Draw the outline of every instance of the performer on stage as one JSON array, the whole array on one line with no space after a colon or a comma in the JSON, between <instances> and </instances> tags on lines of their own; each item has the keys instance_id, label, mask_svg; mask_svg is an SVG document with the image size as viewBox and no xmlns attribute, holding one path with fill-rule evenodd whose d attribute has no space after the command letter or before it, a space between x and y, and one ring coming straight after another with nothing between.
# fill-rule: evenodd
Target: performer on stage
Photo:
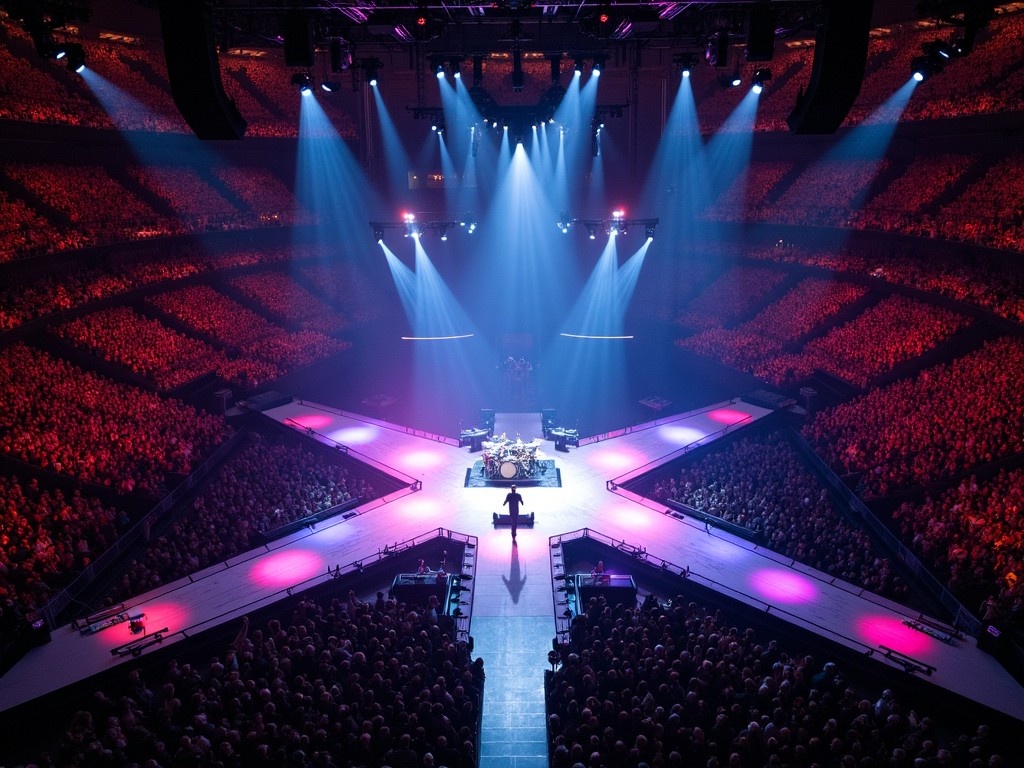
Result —
<instances>
[{"instance_id":1,"label":"performer on stage","mask_svg":"<svg viewBox=\"0 0 1024 768\"><path fill-rule=\"evenodd\" d=\"M508 505L511 522L511 532L513 541L515 544L517 529L517 525L520 505L523 504L523 497L517 492L515 484L513 484L502 505Z\"/></svg>"}]
</instances>

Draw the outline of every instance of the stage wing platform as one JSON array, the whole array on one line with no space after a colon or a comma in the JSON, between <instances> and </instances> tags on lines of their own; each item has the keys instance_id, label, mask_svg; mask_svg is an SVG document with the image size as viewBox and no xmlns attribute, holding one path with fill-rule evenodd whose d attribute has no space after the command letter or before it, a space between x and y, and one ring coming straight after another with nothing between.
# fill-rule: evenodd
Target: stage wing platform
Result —
<instances>
[{"instance_id":1,"label":"stage wing platform","mask_svg":"<svg viewBox=\"0 0 1024 768\"><path fill-rule=\"evenodd\" d=\"M441 528L477 536L473 622L500 618L504 632L515 632L526 617L546 617L541 646L550 644L554 626L549 560L550 536L586 528L646 549L650 555L688 566L695 577L762 611L768 608L792 623L821 634L865 654L864 664L882 664L903 675L902 667L880 655L880 645L897 650L935 667L927 682L1010 715L1024 721L1024 690L991 656L978 649L970 639L952 646L906 626L903 621L916 618L917 613L694 520L675 520L660 503L609 492L608 481L645 465L656 466L688 447L743 428L768 414L769 410L737 399L595 437L557 457L563 480L561 488L523 487L524 513L535 513L535 527L519 530L515 548L507 529L494 527L492 513L501 508L506 488L468 489L464 486L468 453L456 440L303 401L292 401L264 413L314 440L364 456L415 480L408 491L384 503L372 502L348 520L333 520L164 587L129 601L128 610L147 613L150 627L167 627L163 647L216 623L234 620L257 607L286 597L293 585L329 578L326 571L335 564L352 562L388 544ZM4 676L0 692L0 711L128 661L111 655L112 648L132 639L128 621L95 634L82 635L69 626L54 630L50 643L34 649ZM533 669L538 687L543 685L543 662ZM486 656L486 639L477 637L479 652Z\"/></svg>"}]
</instances>

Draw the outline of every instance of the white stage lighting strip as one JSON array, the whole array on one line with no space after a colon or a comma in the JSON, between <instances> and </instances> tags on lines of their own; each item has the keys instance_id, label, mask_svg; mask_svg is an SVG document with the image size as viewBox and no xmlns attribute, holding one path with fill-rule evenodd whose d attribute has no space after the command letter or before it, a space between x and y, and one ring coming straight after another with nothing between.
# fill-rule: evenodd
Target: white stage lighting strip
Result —
<instances>
[{"instance_id":1,"label":"white stage lighting strip","mask_svg":"<svg viewBox=\"0 0 1024 768\"><path fill-rule=\"evenodd\" d=\"M469 338L473 337L475 334L470 333L468 334L445 336L419 337L402 336L401 340L422 341L434 341L455 340Z\"/></svg>"},{"instance_id":2,"label":"white stage lighting strip","mask_svg":"<svg viewBox=\"0 0 1024 768\"><path fill-rule=\"evenodd\" d=\"M587 335L581 334L561 333L560 335L564 337L581 339L604 340L626 340L633 339L634 335Z\"/></svg>"}]
</instances>

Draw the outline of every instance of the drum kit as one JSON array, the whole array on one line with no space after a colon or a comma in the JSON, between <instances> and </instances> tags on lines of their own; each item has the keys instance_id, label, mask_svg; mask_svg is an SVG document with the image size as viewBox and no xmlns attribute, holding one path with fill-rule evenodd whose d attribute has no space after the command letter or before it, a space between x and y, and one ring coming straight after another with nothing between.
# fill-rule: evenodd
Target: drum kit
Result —
<instances>
[{"instance_id":1,"label":"drum kit","mask_svg":"<svg viewBox=\"0 0 1024 768\"><path fill-rule=\"evenodd\" d=\"M489 441L483 441L483 474L490 478L508 480L533 477L540 467L537 454L541 443L536 438L530 442L524 442L518 437L513 441L504 434L495 436Z\"/></svg>"}]
</instances>

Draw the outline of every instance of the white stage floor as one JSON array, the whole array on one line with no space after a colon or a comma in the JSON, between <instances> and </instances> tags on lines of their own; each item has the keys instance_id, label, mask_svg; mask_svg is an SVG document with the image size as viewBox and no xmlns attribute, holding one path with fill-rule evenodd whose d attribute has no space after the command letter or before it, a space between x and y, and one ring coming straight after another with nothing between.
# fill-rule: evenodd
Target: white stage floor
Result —
<instances>
[{"instance_id":1,"label":"white stage floor","mask_svg":"<svg viewBox=\"0 0 1024 768\"><path fill-rule=\"evenodd\" d=\"M521 488L526 511L537 515L534 529L520 529L515 552L507 529L493 529L491 513L500 510L505 488L464 488L466 470L480 456L440 438L313 404L296 402L268 411L267 415L308 434L311 429L323 441L341 444L422 483L422 490L403 492L384 504L376 502L351 519L330 521L245 555L129 602L147 614L148 628L169 627L163 646L284 597L288 586L325 579L328 567L365 557L383 547L441 527L478 537L473 617L551 616L554 635L548 537L584 527L646 549L651 556L691 567L691 578L714 583L719 590L823 634L903 672L902 667L881 657L878 646L886 646L937 668L926 681L1024 720L1024 689L970 639L953 647L901 624L918 614L728 535L666 515L664 506L609 491L606 482L651 462L658 462L697 440L719 433L726 426L763 417L769 411L737 400L635 427L560 454L543 446L561 470L562 488ZM50 643L33 650L4 676L0 692L1 711L122 663L109 649L132 639L126 624L84 637L67 626L54 632ZM530 424L539 415L502 414L508 424ZM521 582L515 591L507 586L511 559Z\"/></svg>"}]
</instances>

